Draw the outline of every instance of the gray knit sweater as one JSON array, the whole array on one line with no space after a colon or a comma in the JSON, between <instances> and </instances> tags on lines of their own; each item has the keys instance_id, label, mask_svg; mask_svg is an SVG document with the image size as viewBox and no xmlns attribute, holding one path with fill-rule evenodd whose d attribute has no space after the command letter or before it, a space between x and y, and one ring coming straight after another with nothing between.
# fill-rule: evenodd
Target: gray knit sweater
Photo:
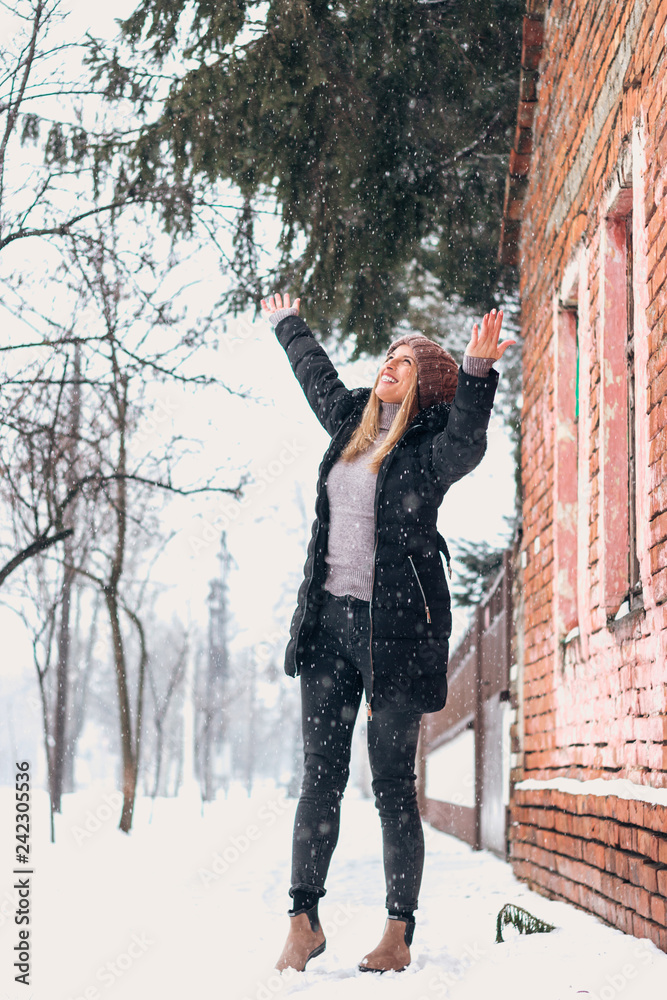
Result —
<instances>
[{"instance_id":1,"label":"gray knit sweater","mask_svg":"<svg viewBox=\"0 0 667 1000\"><path fill-rule=\"evenodd\" d=\"M330 470L326 484L330 516L325 588L338 597L347 594L369 601L371 592L374 539L374 502L377 474L367 467L385 438L401 404L383 404L380 408L379 433L367 451L350 461L338 460Z\"/></svg>"},{"instance_id":2,"label":"gray knit sweater","mask_svg":"<svg viewBox=\"0 0 667 1000\"><path fill-rule=\"evenodd\" d=\"M371 598L374 540L374 503L377 474L368 469L369 462L386 437L393 420L401 405L382 403L380 409L380 429L377 437L366 452L349 461L338 460L329 472L326 484L329 506L329 529L325 589L337 596L350 595L367 601ZM486 378L493 363L492 359L474 358L464 355L463 372Z\"/></svg>"}]
</instances>

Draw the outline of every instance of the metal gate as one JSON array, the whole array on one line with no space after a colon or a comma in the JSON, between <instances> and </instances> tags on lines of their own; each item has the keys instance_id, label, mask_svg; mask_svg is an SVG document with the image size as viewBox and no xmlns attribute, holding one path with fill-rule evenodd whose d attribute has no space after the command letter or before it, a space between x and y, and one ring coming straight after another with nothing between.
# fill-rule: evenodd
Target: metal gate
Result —
<instances>
[{"instance_id":1,"label":"metal gate","mask_svg":"<svg viewBox=\"0 0 667 1000\"><path fill-rule=\"evenodd\" d=\"M512 618L511 595L511 550L504 553L502 570L476 609L470 628L450 658L448 674L449 690L446 707L440 712L424 716L422 721L419 786L421 815L434 827L463 839L477 849L489 849L505 859L507 855L507 837L509 789L509 728L508 724ZM470 806L429 798L425 795L429 755L468 729L474 731L474 805Z\"/></svg>"}]
</instances>

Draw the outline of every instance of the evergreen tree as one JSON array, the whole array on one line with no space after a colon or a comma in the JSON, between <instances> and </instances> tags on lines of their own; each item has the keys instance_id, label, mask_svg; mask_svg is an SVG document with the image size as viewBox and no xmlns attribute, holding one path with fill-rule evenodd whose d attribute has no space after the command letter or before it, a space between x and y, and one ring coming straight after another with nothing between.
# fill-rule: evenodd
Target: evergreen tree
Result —
<instances>
[{"instance_id":1,"label":"evergreen tree","mask_svg":"<svg viewBox=\"0 0 667 1000\"><path fill-rule=\"evenodd\" d=\"M507 159L516 118L523 0L494 0L421 4L411 0L330 0L143 0L122 26L122 43L113 53L94 42L89 60L109 99L127 99L144 118L136 142L125 150L132 190L190 186L195 193L219 181L231 182L242 199L235 223L234 279L225 301L232 311L243 309L272 287L298 289L309 302L309 320L343 338L355 334L357 352L385 347L410 297L410 275L432 273L443 295L486 308L509 277L500 272L497 251ZM278 266L263 270L256 232L258 211L276 205L282 224ZM166 201L163 214L168 228L188 227L181 198L175 213L173 201Z\"/></svg>"},{"instance_id":2,"label":"evergreen tree","mask_svg":"<svg viewBox=\"0 0 667 1000\"><path fill-rule=\"evenodd\" d=\"M502 568L504 552L507 546L501 547L492 546L486 541L476 542L462 540L452 542L454 559L453 566L456 581L452 589L452 598L458 607L478 606L486 591Z\"/></svg>"}]
</instances>

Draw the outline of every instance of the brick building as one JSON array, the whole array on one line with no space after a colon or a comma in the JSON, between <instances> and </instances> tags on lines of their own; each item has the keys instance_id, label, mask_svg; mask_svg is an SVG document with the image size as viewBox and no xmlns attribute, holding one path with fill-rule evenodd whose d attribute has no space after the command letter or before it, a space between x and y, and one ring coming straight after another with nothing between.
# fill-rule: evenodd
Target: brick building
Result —
<instances>
[{"instance_id":1,"label":"brick building","mask_svg":"<svg viewBox=\"0 0 667 1000\"><path fill-rule=\"evenodd\" d=\"M507 186L500 254L519 269L524 344L523 423L523 535L517 570L520 613L515 644L514 784L511 803L510 856L516 873L543 893L573 902L623 930L650 939L667 951L667 394L667 0L528 0L524 29L519 112Z\"/></svg>"}]
</instances>

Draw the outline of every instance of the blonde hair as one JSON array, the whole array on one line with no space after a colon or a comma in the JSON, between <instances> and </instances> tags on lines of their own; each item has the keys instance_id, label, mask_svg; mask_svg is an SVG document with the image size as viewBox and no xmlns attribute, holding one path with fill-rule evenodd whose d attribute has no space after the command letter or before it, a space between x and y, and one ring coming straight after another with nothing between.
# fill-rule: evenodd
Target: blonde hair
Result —
<instances>
[{"instance_id":1,"label":"blonde hair","mask_svg":"<svg viewBox=\"0 0 667 1000\"><path fill-rule=\"evenodd\" d=\"M379 431L379 421L381 400L375 392L382 373L378 372L370 397L362 413L360 422L342 453L341 458L345 461L351 461L359 455L365 453L376 439ZM417 365L412 365L412 379L400 408L393 421L386 438L367 466L376 474L383 460L400 439L418 411L417 380Z\"/></svg>"}]
</instances>

